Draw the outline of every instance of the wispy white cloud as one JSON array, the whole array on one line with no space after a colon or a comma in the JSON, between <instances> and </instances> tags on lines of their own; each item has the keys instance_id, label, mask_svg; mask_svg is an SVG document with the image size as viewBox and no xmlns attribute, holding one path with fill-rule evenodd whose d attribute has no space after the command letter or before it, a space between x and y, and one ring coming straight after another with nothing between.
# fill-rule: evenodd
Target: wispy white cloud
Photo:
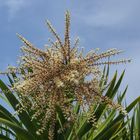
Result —
<instances>
[{"instance_id":1,"label":"wispy white cloud","mask_svg":"<svg viewBox=\"0 0 140 140\"><path fill-rule=\"evenodd\" d=\"M134 1L128 0L105 0L107 1L102 0L97 2L96 1L96 5L90 1L90 6L89 8L85 7L86 8L85 11L87 12L80 14L82 13L77 13L77 17L85 23L91 26L98 26L109 27L117 25L121 25L127 21L132 17L133 17L136 12L139 8L138 6L140 3L140 1L138 0L132 0Z\"/></svg>"},{"instance_id":2,"label":"wispy white cloud","mask_svg":"<svg viewBox=\"0 0 140 140\"><path fill-rule=\"evenodd\" d=\"M28 0L0 0L1 6L5 6L7 8L9 16L9 19L13 19L21 9L29 5L29 1L31 0L26 1Z\"/></svg>"}]
</instances>

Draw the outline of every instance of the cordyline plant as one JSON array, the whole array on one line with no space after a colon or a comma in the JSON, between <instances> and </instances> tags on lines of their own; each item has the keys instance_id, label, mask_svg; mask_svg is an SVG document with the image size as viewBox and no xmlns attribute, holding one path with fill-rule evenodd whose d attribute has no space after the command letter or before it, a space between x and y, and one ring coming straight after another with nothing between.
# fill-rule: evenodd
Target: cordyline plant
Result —
<instances>
[{"instance_id":1,"label":"cordyline plant","mask_svg":"<svg viewBox=\"0 0 140 140\"><path fill-rule=\"evenodd\" d=\"M61 133L70 127L74 123L77 121L78 116L73 110L74 106L78 103L80 108L80 112L85 114L86 118L87 116L90 124L91 121L93 125L96 126L96 118L94 115L94 109L93 104L106 104L108 108L115 109L125 115L128 113L120 104L114 102L108 97L103 95L102 92L105 87L102 88L100 85L100 81L102 74L101 65L107 65L123 63L130 62L130 60L123 59L123 60L113 61L107 60L103 61L103 59L109 58L113 56L122 52L122 51L115 49L111 49L103 53L99 53L95 50L88 53L87 55L83 54L83 51L78 49L78 44L79 40L77 39L72 47L70 40L70 16L69 12L66 12L65 19L65 32L64 41L62 41L49 21L46 22L51 32L54 36L56 40L54 42L50 41L51 45L47 47L43 50L37 48L31 43L23 37L17 33L18 36L25 45L21 47L22 55L18 67L9 67L5 73L6 74L10 74L14 73L18 75L17 76L12 86L11 90L17 93L19 102L16 106L16 111L19 114L24 111L28 112L31 116L31 120L37 122L36 124L37 128L36 133L38 135L43 135L49 127L48 136L50 140L54 139L54 131L57 129L58 113L60 109L66 121L65 122L58 131L58 133Z\"/></svg>"}]
</instances>

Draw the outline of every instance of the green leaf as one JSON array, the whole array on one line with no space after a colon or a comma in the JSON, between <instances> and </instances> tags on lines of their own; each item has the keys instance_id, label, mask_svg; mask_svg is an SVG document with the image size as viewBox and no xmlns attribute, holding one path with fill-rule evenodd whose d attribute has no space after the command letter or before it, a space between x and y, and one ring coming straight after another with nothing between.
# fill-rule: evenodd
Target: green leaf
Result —
<instances>
[{"instance_id":1,"label":"green leaf","mask_svg":"<svg viewBox=\"0 0 140 140\"><path fill-rule=\"evenodd\" d=\"M3 115L5 115L3 116L7 118L5 119L9 119L7 120L14 122L19 125L20 125L20 124L16 118L14 117L13 116L7 109L0 105L0 116Z\"/></svg>"},{"instance_id":2,"label":"green leaf","mask_svg":"<svg viewBox=\"0 0 140 140\"><path fill-rule=\"evenodd\" d=\"M13 140L8 137L4 135L0 134L0 140Z\"/></svg>"},{"instance_id":3,"label":"green leaf","mask_svg":"<svg viewBox=\"0 0 140 140\"><path fill-rule=\"evenodd\" d=\"M102 133L103 130L107 127L111 120L115 117L116 111L114 109L109 115L105 121L98 127L96 131L97 131L97 132L93 134L92 138L94 138L101 133Z\"/></svg>"},{"instance_id":4,"label":"green leaf","mask_svg":"<svg viewBox=\"0 0 140 140\"><path fill-rule=\"evenodd\" d=\"M4 126L0 126L0 128L3 132L4 129L5 132L11 134L9 135L15 136L15 132L14 134L8 127Z\"/></svg>"},{"instance_id":5,"label":"green leaf","mask_svg":"<svg viewBox=\"0 0 140 140\"><path fill-rule=\"evenodd\" d=\"M77 136L80 140L87 132L89 132L91 128L93 128L92 124L89 122L88 123L86 119L85 119L80 127L77 132Z\"/></svg>"},{"instance_id":6,"label":"green leaf","mask_svg":"<svg viewBox=\"0 0 140 140\"><path fill-rule=\"evenodd\" d=\"M135 113L132 118L131 123L130 135L130 139L133 140L135 139L133 139L134 127L134 123L135 119L134 121L135 117Z\"/></svg>"},{"instance_id":7,"label":"green leaf","mask_svg":"<svg viewBox=\"0 0 140 140\"><path fill-rule=\"evenodd\" d=\"M104 66L102 77L101 77L99 85L101 88L103 85L103 81L104 83L105 78L106 66Z\"/></svg>"},{"instance_id":8,"label":"green leaf","mask_svg":"<svg viewBox=\"0 0 140 140\"><path fill-rule=\"evenodd\" d=\"M5 119L1 118L0 117L0 122L3 124L8 126L9 127L16 133L17 137L18 137L22 140L35 140L35 138L28 132L24 129L13 123Z\"/></svg>"},{"instance_id":9,"label":"green leaf","mask_svg":"<svg viewBox=\"0 0 140 140\"><path fill-rule=\"evenodd\" d=\"M140 96L136 98L126 109L127 112L129 113L133 108L136 104L140 102Z\"/></svg>"},{"instance_id":10,"label":"green leaf","mask_svg":"<svg viewBox=\"0 0 140 140\"><path fill-rule=\"evenodd\" d=\"M105 96L110 97L111 97L112 92L114 88L117 76L117 70L114 75L113 79L112 79L108 89L105 95ZM103 113L104 113L106 106L107 105L101 104L100 104L96 110L95 112L96 120L98 121Z\"/></svg>"},{"instance_id":11,"label":"green leaf","mask_svg":"<svg viewBox=\"0 0 140 140\"><path fill-rule=\"evenodd\" d=\"M107 130L115 126L116 126L117 123L121 121L121 120L125 118L126 117L122 114L121 114L117 117L115 117L117 118L113 120L108 126L108 127L105 128L102 132L103 134L107 132L105 131L109 131ZM129 113L135 106L139 101L140 103L140 97L136 98L126 109L127 112ZM98 136L97 135L97 137L98 137Z\"/></svg>"},{"instance_id":12,"label":"green leaf","mask_svg":"<svg viewBox=\"0 0 140 140\"><path fill-rule=\"evenodd\" d=\"M109 63L107 67L106 78L104 84L105 85L106 85L108 80L109 74Z\"/></svg>"},{"instance_id":13,"label":"green leaf","mask_svg":"<svg viewBox=\"0 0 140 140\"><path fill-rule=\"evenodd\" d=\"M8 79L11 85L13 85L14 81L12 79L9 75L8 73L7 75Z\"/></svg>"},{"instance_id":14,"label":"green leaf","mask_svg":"<svg viewBox=\"0 0 140 140\"><path fill-rule=\"evenodd\" d=\"M122 122L120 121L119 121L114 125L113 126L113 127L108 128L108 130L103 133L103 132L99 134L96 138L93 139L96 140L109 140L112 136L113 135L116 133L121 126Z\"/></svg>"},{"instance_id":15,"label":"green leaf","mask_svg":"<svg viewBox=\"0 0 140 140\"><path fill-rule=\"evenodd\" d=\"M123 121L121 126L117 132L116 134L115 132L114 136L113 134L110 140L114 140L119 139L120 140L122 137L127 140L126 138L127 133L128 132L124 130L126 130L126 126L130 120L128 120L125 122ZM124 137L122 136L126 136ZM126 134L124 134L124 133L125 133Z\"/></svg>"},{"instance_id":16,"label":"green leaf","mask_svg":"<svg viewBox=\"0 0 140 140\"><path fill-rule=\"evenodd\" d=\"M4 81L0 80L0 87L6 97L15 111L16 111L16 107L19 103L19 102L14 95L10 90L3 82ZM31 132L32 132L33 135L36 135L36 129L35 125L31 122L31 119L29 115L24 111L23 112L18 114L19 118L26 128Z\"/></svg>"},{"instance_id":17,"label":"green leaf","mask_svg":"<svg viewBox=\"0 0 140 140\"><path fill-rule=\"evenodd\" d=\"M122 94L123 95L120 95L119 99L118 97L118 102L120 105L123 99L124 99L126 92L128 88L128 87L127 85L125 89Z\"/></svg>"},{"instance_id":18,"label":"green leaf","mask_svg":"<svg viewBox=\"0 0 140 140\"><path fill-rule=\"evenodd\" d=\"M125 70L124 70L116 84L114 88L113 87L112 95L111 93L110 98L113 98L118 90L119 88L125 73Z\"/></svg>"},{"instance_id":19,"label":"green leaf","mask_svg":"<svg viewBox=\"0 0 140 140\"><path fill-rule=\"evenodd\" d=\"M110 85L105 95L105 96L110 97L111 97L113 89L114 89L115 84L117 77L117 71L116 71L112 80L111 81Z\"/></svg>"},{"instance_id":20,"label":"green leaf","mask_svg":"<svg viewBox=\"0 0 140 140\"><path fill-rule=\"evenodd\" d=\"M140 103L138 103L137 110L136 118L137 130L137 139L140 139Z\"/></svg>"}]
</instances>

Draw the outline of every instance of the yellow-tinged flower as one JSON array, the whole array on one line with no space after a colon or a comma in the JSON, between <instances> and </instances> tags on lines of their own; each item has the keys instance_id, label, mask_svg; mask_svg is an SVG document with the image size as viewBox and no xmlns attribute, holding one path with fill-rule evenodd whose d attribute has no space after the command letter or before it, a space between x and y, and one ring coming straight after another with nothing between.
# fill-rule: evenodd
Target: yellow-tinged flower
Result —
<instances>
[{"instance_id":1,"label":"yellow-tinged flower","mask_svg":"<svg viewBox=\"0 0 140 140\"><path fill-rule=\"evenodd\" d=\"M64 85L64 84L59 78L55 78L54 81L57 87L60 88L58 87L63 87Z\"/></svg>"}]
</instances>

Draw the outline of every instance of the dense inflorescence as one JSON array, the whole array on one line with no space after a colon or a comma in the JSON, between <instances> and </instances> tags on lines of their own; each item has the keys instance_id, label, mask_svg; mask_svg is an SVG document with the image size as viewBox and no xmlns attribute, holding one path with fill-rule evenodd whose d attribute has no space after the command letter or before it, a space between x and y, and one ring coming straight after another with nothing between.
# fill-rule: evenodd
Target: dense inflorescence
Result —
<instances>
[{"instance_id":1,"label":"dense inflorescence","mask_svg":"<svg viewBox=\"0 0 140 140\"><path fill-rule=\"evenodd\" d=\"M22 55L20 59L19 67L11 69L12 72L15 71L18 73L18 80L14 83L13 90L20 93L20 97L21 105L17 106L19 114L23 110L30 110L32 113L32 119L37 120L40 127L36 134L41 134L46 128L47 124L50 124L49 130L50 140L53 136L53 129L55 128L55 124L57 116L56 108L60 107L64 115L68 122L74 121L75 114L73 114L72 109L74 102L80 102L81 110L85 111L91 108L92 104L96 102L99 103L105 103L110 107L116 109L126 115L126 112L122 106L114 102L107 97L103 96L100 92L99 84L99 80L101 75L100 65L109 64L115 64L128 62L130 60L121 60L113 62L111 61L99 61L105 58L121 53L122 52L115 49L111 49L105 52L99 54L97 51L92 51L85 55L78 48L78 39L76 39L73 47L72 47L69 36L70 30L70 16L69 12L66 12L65 23L65 30L64 43L60 38L48 20L47 24L51 32L55 36L56 41L50 41L51 45L44 50L39 49L37 48L23 37L20 35L17 36L23 41L24 45L21 49L22 51ZM90 76L90 80L86 77ZM94 116L92 120L95 120Z\"/></svg>"}]
</instances>

